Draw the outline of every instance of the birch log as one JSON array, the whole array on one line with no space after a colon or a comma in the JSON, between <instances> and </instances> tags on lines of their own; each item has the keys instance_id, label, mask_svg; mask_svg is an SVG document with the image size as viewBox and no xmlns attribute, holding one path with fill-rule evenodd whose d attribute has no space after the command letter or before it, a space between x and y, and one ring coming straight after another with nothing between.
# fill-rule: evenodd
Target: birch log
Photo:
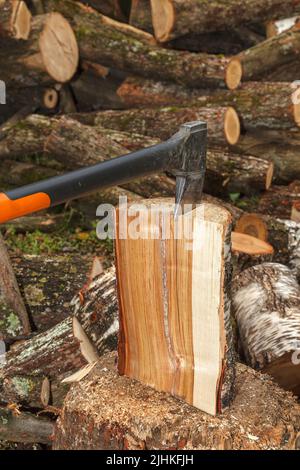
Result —
<instances>
[{"instance_id":1,"label":"birch log","mask_svg":"<svg viewBox=\"0 0 300 470\"><path fill-rule=\"evenodd\" d=\"M234 314L238 325L240 338L245 356L248 364L273 376L284 389L289 390L298 395L300 394L300 363L299 359L300 343L300 289L297 280L289 269L282 264L264 263L244 271L234 279L232 287L232 301Z\"/></svg>"},{"instance_id":2,"label":"birch log","mask_svg":"<svg viewBox=\"0 0 300 470\"><path fill-rule=\"evenodd\" d=\"M194 211L179 217L176 228L173 216L174 202L161 199L141 202L142 206L119 207L116 216L116 258L120 314L119 351L118 369L120 374L134 378L157 389L180 397L189 403L213 415L222 411L232 401L234 374L234 356L229 314L229 302L227 291L230 281L230 236L231 218L227 211L212 205L204 204ZM139 214L139 232L143 238L136 239L136 232L130 230L137 229L134 214ZM189 224L184 235L183 224ZM124 219L128 223L129 232L124 225ZM128 239L123 239L125 233Z\"/></svg>"}]
</instances>

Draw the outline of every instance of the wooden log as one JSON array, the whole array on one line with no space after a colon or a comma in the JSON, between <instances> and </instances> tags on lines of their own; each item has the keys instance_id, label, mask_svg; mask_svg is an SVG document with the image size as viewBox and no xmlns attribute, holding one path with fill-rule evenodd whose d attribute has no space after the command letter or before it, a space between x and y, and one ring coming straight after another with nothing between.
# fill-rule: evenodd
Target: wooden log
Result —
<instances>
[{"instance_id":1,"label":"wooden log","mask_svg":"<svg viewBox=\"0 0 300 470\"><path fill-rule=\"evenodd\" d=\"M269 38L280 34L290 29L295 26L295 24L299 22L299 16L294 16L292 17L286 18L278 20L275 20L267 22L266 27L266 32L267 38Z\"/></svg>"},{"instance_id":2,"label":"wooden log","mask_svg":"<svg viewBox=\"0 0 300 470\"><path fill-rule=\"evenodd\" d=\"M58 171L57 170L32 163L26 163L13 161L13 160L4 159L0 161L0 180L1 188L5 189L24 185L33 183L41 180L47 178L57 175Z\"/></svg>"},{"instance_id":3,"label":"wooden log","mask_svg":"<svg viewBox=\"0 0 300 470\"><path fill-rule=\"evenodd\" d=\"M10 311L16 315L17 315L21 323L22 327L23 334L28 335L31 331L31 327L29 318L27 310L18 285L5 243L1 234L0 235L0 256L1 260L0 269L0 294L2 299L7 305ZM2 333L3 331L1 327Z\"/></svg>"},{"instance_id":4,"label":"wooden log","mask_svg":"<svg viewBox=\"0 0 300 470\"><path fill-rule=\"evenodd\" d=\"M274 19L282 17L281 9L282 5L279 0L272 0L271 2L267 0L250 0L242 2L241 0L230 0L225 2L218 0L213 3L202 0L151 0L152 14L154 31L157 39L162 42L166 42L175 37L181 36L190 32L202 32L224 30L246 23L264 22L269 19ZM285 14L297 14L300 10L298 5L291 0L287 0L284 6Z\"/></svg>"},{"instance_id":5,"label":"wooden log","mask_svg":"<svg viewBox=\"0 0 300 470\"><path fill-rule=\"evenodd\" d=\"M54 8L69 20L77 37L81 58L93 62L140 75L188 84L196 87L207 86L211 87L224 86L224 71L230 60L219 56L204 54L194 54L186 52L167 50L154 45L148 34L131 26L119 23L89 9L84 5L67 0L48 0L47 8Z\"/></svg>"},{"instance_id":6,"label":"wooden log","mask_svg":"<svg viewBox=\"0 0 300 470\"><path fill-rule=\"evenodd\" d=\"M270 244L265 241L247 234L242 233L238 232L232 232L232 256L233 276L235 276L242 271L248 268L268 261L272 261L274 257L274 248Z\"/></svg>"},{"instance_id":7,"label":"wooden log","mask_svg":"<svg viewBox=\"0 0 300 470\"><path fill-rule=\"evenodd\" d=\"M190 121L203 120L208 123L208 143L216 145L220 144L224 145L237 143L240 136L240 122L236 112L233 107L198 108L166 107L164 108L154 108L137 109L121 111L107 111L99 113L95 117L95 124L110 128L117 129L121 131L132 132L159 138L162 140L169 138L171 134L177 131L181 123Z\"/></svg>"},{"instance_id":8,"label":"wooden log","mask_svg":"<svg viewBox=\"0 0 300 470\"><path fill-rule=\"evenodd\" d=\"M8 37L10 38L27 40L30 34L31 28L31 20L32 16L26 4L23 0L0 0L0 37Z\"/></svg>"},{"instance_id":9,"label":"wooden log","mask_svg":"<svg viewBox=\"0 0 300 470\"><path fill-rule=\"evenodd\" d=\"M8 84L21 87L25 86L40 85L49 82L67 82L72 78L77 69L79 57L77 42L75 36L71 27L67 20L59 13L51 13L34 17L32 23L31 34L27 41L10 41L10 42L6 48L2 48L0 55L0 69L1 79ZM10 54L6 54L8 46Z\"/></svg>"},{"instance_id":10,"label":"wooden log","mask_svg":"<svg viewBox=\"0 0 300 470\"><path fill-rule=\"evenodd\" d=\"M55 428L55 424L54 422L44 418L38 417L32 414L23 412L17 415L16 415L10 410L1 408L0 411L0 439L11 442L30 443L38 443L51 445L54 437Z\"/></svg>"},{"instance_id":11,"label":"wooden log","mask_svg":"<svg viewBox=\"0 0 300 470\"><path fill-rule=\"evenodd\" d=\"M151 12L151 8L149 0L132 0L131 3L129 22L132 26L139 28L153 34L152 16Z\"/></svg>"},{"instance_id":12,"label":"wooden log","mask_svg":"<svg viewBox=\"0 0 300 470\"><path fill-rule=\"evenodd\" d=\"M254 367L272 375L283 388L299 395L300 391L299 357L300 341L300 290L297 280L286 266L272 263L266 263L251 268L243 272L233 281L232 292L233 311L238 325L240 337L247 363Z\"/></svg>"},{"instance_id":13,"label":"wooden log","mask_svg":"<svg viewBox=\"0 0 300 470\"><path fill-rule=\"evenodd\" d=\"M258 212L266 214L275 216L282 219L292 220L296 222L300 222L300 193L299 189L293 190L292 187L279 186L275 186L268 191L263 194L259 201L258 208Z\"/></svg>"},{"instance_id":14,"label":"wooden log","mask_svg":"<svg viewBox=\"0 0 300 470\"><path fill-rule=\"evenodd\" d=\"M104 3L103 0L82 0L82 3L87 5L93 8L99 12L107 16L115 19L121 21L126 21L126 18L122 10L120 0L106 0Z\"/></svg>"},{"instance_id":15,"label":"wooden log","mask_svg":"<svg viewBox=\"0 0 300 470\"><path fill-rule=\"evenodd\" d=\"M271 83L255 82L247 83L237 90L231 91L218 91L209 93L204 90L193 90L177 85L134 77L129 77L122 83L117 92L124 106L128 108L132 107L159 106L169 106L176 105L194 107L205 106L203 107L233 106L239 115L242 124L245 129L262 128L272 129L291 128L298 124L299 116L299 104L292 102L297 100L299 92L299 86L292 87L290 83Z\"/></svg>"},{"instance_id":16,"label":"wooden log","mask_svg":"<svg viewBox=\"0 0 300 470\"><path fill-rule=\"evenodd\" d=\"M231 406L221 415L217 417L210 416L166 394L156 392L140 383L118 375L115 368L115 354L104 356L91 373L78 384L73 386L65 401L63 412L59 418L53 446L56 450L92 449L97 450L156 450L190 450L227 449L240 450L293 449L297 448L299 429L299 405L292 395L285 392L265 376L241 364L237 364L236 394Z\"/></svg>"},{"instance_id":17,"label":"wooden log","mask_svg":"<svg viewBox=\"0 0 300 470\"><path fill-rule=\"evenodd\" d=\"M233 58L229 64L226 71L226 83L230 90L238 87L241 81L257 80L279 67L297 60L300 41L300 25L296 24L293 28L278 35L272 37L241 53Z\"/></svg>"},{"instance_id":18,"label":"wooden log","mask_svg":"<svg viewBox=\"0 0 300 470\"><path fill-rule=\"evenodd\" d=\"M231 218L228 212L215 206L205 204L194 211L180 217L181 228L175 228L172 213L175 204L169 200L143 200L136 210L133 206L119 206L116 216L116 258L120 312L119 353L118 369L120 374L134 378L157 389L180 397L189 403L213 415L223 410L232 401L234 372L234 358L229 317L227 290L230 279L230 253L229 246ZM195 228L183 235L183 223L195 224ZM139 214L139 230L134 229L134 214ZM205 272L205 289L200 288L203 279L200 272ZM182 230L180 238L174 234L177 229ZM216 265L212 268L212 259L216 259ZM209 243L213 238L216 243ZM211 330L211 336L206 333ZM211 303L212 296L215 300Z\"/></svg>"},{"instance_id":19,"label":"wooden log","mask_svg":"<svg viewBox=\"0 0 300 470\"><path fill-rule=\"evenodd\" d=\"M50 383L47 377L44 376L36 377L21 376L7 377L0 371L0 385L1 397L0 401L3 403L12 403L31 408L45 408L49 404L50 398Z\"/></svg>"}]
</instances>

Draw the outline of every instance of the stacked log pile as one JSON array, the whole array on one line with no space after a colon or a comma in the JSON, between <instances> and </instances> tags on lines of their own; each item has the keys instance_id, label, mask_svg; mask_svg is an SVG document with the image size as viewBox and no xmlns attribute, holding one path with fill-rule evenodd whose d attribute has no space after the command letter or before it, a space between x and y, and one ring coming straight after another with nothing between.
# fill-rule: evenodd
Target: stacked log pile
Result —
<instances>
[{"instance_id":1,"label":"stacked log pile","mask_svg":"<svg viewBox=\"0 0 300 470\"><path fill-rule=\"evenodd\" d=\"M235 276L232 285L232 305L237 327L237 351L245 365L238 368L238 396L243 404L243 378L262 390L258 406L263 408L263 396L274 395L274 407L278 396L278 418L263 409L263 415L278 428L277 440L262 431L255 444L245 436L241 440L227 415L223 420L227 432L211 440L205 430L218 421L207 421L198 442L189 442L186 436L204 417L190 408L181 423L188 428L178 441L171 434L169 446L181 448L299 448L299 410L294 399L249 367L271 374L282 388L300 396L299 357L290 358L300 345L300 117L300 69L298 62L300 51L300 1L285 0L284 16L280 0L217 0L213 2L190 0L108 0L0 0L0 80L6 84L6 104L0 104L0 186L2 191L144 148L169 138L186 121L205 120L208 124L208 150L204 200L228 209L233 218L232 257ZM94 441L83 443L80 437L70 437L82 419L77 406L81 396L88 401L89 371L102 355L104 365L109 364L107 376L98 368L92 373L101 383L100 392L117 389L119 400L128 385L111 371L111 352L117 348L118 307L114 266L105 271L96 257L87 282L86 273L91 260L79 255L72 258L62 253L59 258L32 258L14 254L11 261L1 238L0 251L4 267L0 269L0 339L8 350L5 363L0 369L0 416L9 424L0 426L0 440L52 445L55 419L64 405L65 413L58 426L55 448L70 448L72 439L80 448L95 448L97 438L103 448L107 445L95 431ZM131 200L174 196L175 180L170 174L160 174L122 185L72 203L72 210L87 218L94 217L99 202L117 204L120 194ZM2 226L6 239L12 230L25 234L36 228L42 232L52 232L63 218L63 212L50 212ZM138 435L132 418L126 436L112 437L115 447L141 448L148 445ZM151 431L160 408L154 404L145 433L152 447L159 446ZM294 408L298 419L290 417L289 438L284 441L287 404ZM241 424L248 420L238 399L233 404ZM106 410L93 425L99 431L106 418ZM162 408L165 412L177 406L173 398ZM66 398L71 382L78 382ZM274 324L281 326L274 336ZM142 396L149 392L144 388L140 392ZM116 425L122 426L120 414ZM16 417L14 405L21 414Z\"/></svg>"}]
</instances>

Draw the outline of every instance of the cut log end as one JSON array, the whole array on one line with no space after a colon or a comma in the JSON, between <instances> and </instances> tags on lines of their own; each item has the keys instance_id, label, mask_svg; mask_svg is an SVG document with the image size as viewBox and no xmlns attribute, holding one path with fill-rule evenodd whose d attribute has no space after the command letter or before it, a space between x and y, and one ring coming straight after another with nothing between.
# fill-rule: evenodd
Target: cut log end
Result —
<instances>
[{"instance_id":1,"label":"cut log end","mask_svg":"<svg viewBox=\"0 0 300 470\"><path fill-rule=\"evenodd\" d=\"M27 40L30 34L31 28L31 14L25 2L23 1L15 1L13 5L13 9L11 21L11 28L15 39L20 39Z\"/></svg>"},{"instance_id":2,"label":"cut log end","mask_svg":"<svg viewBox=\"0 0 300 470\"><path fill-rule=\"evenodd\" d=\"M232 241L232 251L237 253L241 253L256 256L260 255L264 255L273 254L274 250L272 246L268 243L255 237L249 235L243 234L237 232L233 232L231 237Z\"/></svg>"},{"instance_id":3,"label":"cut log end","mask_svg":"<svg viewBox=\"0 0 300 470\"><path fill-rule=\"evenodd\" d=\"M175 13L172 1L168 0L151 0L152 18L153 26L156 39L160 42L167 42L170 38L170 34L173 28L175 20Z\"/></svg>"},{"instance_id":4,"label":"cut log end","mask_svg":"<svg viewBox=\"0 0 300 470\"><path fill-rule=\"evenodd\" d=\"M240 121L238 115L234 108L230 107L226 111L225 115L224 124L224 130L225 136L227 140L230 145L235 145L238 141L240 137L240 128L241 130Z\"/></svg>"},{"instance_id":5,"label":"cut log end","mask_svg":"<svg viewBox=\"0 0 300 470\"><path fill-rule=\"evenodd\" d=\"M48 406L50 399L50 382L48 378L45 378L42 383L41 390L41 402L44 407Z\"/></svg>"},{"instance_id":6,"label":"cut log end","mask_svg":"<svg viewBox=\"0 0 300 470\"><path fill-rule=\"evenodd\" d=\"M242 79L243 71L241 63L238 59L234 58L229 63L227 67L226 72L225 80L227 87L231 90L235 90L240 84Z\"/></svg>"},{"instance_id":7,"label":"cut log end","mask_svg":"<svg viewBox=\"0 0 300 470\"><path fill-rule=\"evenodd\" d=\"M270 163L266 174L266 182L265 189L268 190L271 186L273 180L274 172L274 165L271 161Z\"/></svg>"},{"instance_id":8,"label":"cut log end","mask_svg":"<svg viewBox=\"0 0 300 470\"><path fill-rule=\"evenodd\" d=\"M295 90L291 97L292 102L293 106L293 113L296 125L300 127L300 111L299 92L300 92L299 88Z\"/></svg>"},{"instance_id":9,"label":"cut log end","mask_svg":"<svg viewBox=\"0 0 300 470\"><path fill-rule=\"evenodd\" d=\"M59 13L50 13L45 23L44 28L40 36L39 43L41 53L44 66L48 74L57 82L64 83L70 80L76 72L79 61L79 51L75 35L68 21Z\"/></svg>"},{"instance_id":10,"label":"cut log end","mask_svg":"<svg viewBox=\"0 0 300 470\"><path fill-rule=\"evenodd\" d=\"M48 88L45 92L43 98L43 104L45 108L50 109L55 109L57 105L59 100L59 96L58 92L54 89L52 88Z\"/></svg>"},{"instance_id":11,"label":"cut log end","mask_svg":"<svg viewBox=\"0 0 300 470\"><path fill-rule=\"evenodd\" d=\"M242 234L249 235L263 241L267 241L268 237L268 231L266 223L256 214L243 214L239 219L235 227L235 231Z\"/></svg>"}]
</instances>

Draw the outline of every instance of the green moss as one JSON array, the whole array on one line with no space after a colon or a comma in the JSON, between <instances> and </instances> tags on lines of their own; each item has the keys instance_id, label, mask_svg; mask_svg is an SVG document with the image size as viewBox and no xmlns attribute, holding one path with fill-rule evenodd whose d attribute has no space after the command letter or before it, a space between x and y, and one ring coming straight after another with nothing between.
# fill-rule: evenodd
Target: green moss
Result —
<instances>
[{"instance_id":1,"label":"green moss","mask_svg":"<svg viewBox=\"0 0 300 470\"><path fill-rule=\"evenodd\" d=\"M3 305L1 303L1 311L0 330L5 331L5 333L12 337L18 336L22 331L22 326L20 320L18 316L14 311L10 310Z\"/></svg>"},{"instance_id":2,"label":"green moss","mask_svg":"<svg viewBox=\"0 0 300 470\"><path fill-rule=\"evenodd\" d=\"M13 377L12 382L18 395L22 398L26 398L34 388L34 382L30 378L18 377Z\"/></svg>"}]
</instances>

